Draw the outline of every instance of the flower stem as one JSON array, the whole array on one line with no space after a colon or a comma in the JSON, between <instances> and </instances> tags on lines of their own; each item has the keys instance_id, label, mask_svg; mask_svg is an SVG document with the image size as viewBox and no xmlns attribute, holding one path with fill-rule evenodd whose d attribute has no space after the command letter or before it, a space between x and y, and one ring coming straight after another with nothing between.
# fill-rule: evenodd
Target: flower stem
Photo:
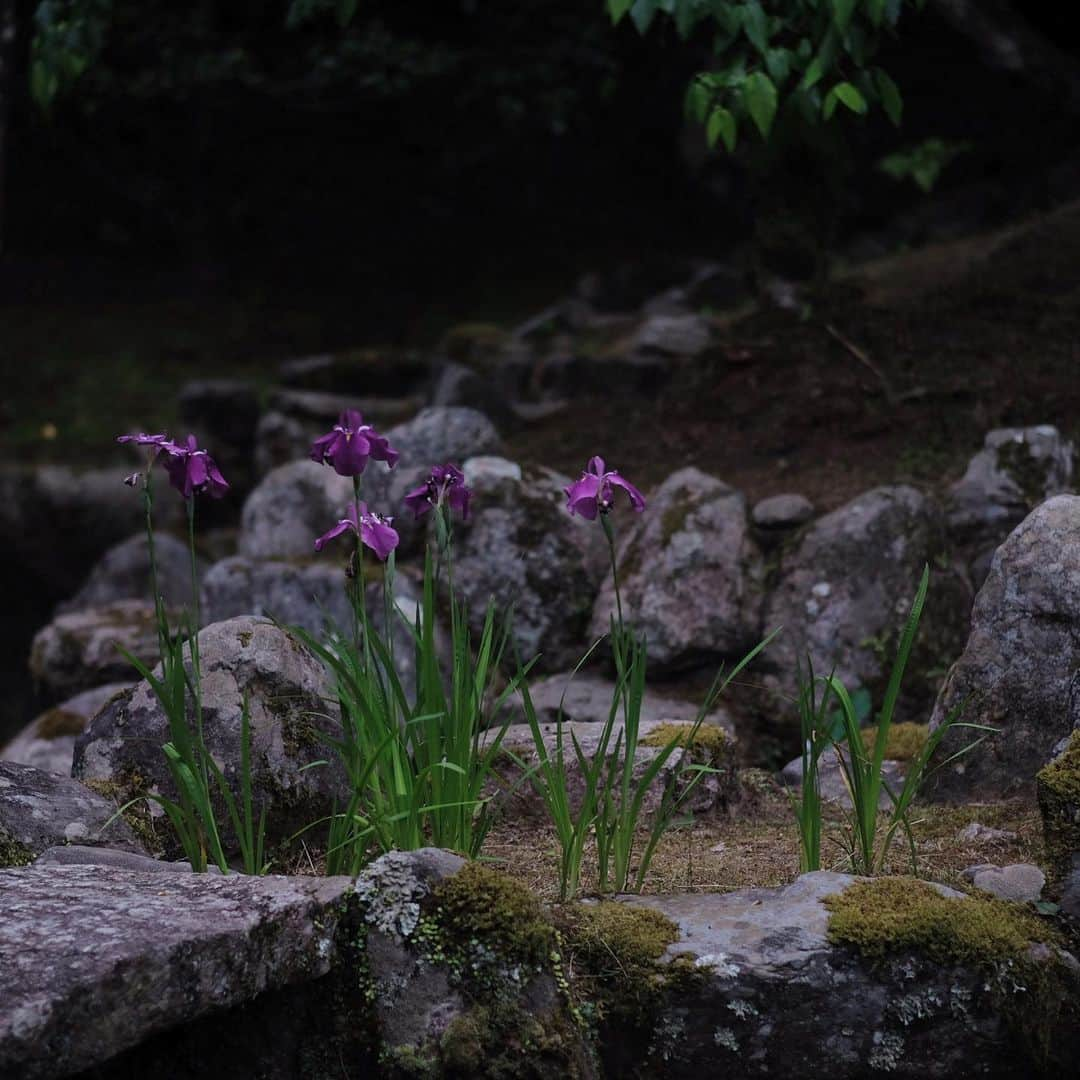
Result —
<instances>
[{"instance_id":1,"label":"flower stem","mask_svg":"<svg viewBox=\"0 0 1080 1080\"><path fill-rule=\"evenodd\" d=\"M621 596L617 566L615 538L613 529L608 516L602 514L600 520L608 543L609 553L616 603L618 629L621 637L624 627L623 612L621 602Z\"/></svg>"}]
</instances>

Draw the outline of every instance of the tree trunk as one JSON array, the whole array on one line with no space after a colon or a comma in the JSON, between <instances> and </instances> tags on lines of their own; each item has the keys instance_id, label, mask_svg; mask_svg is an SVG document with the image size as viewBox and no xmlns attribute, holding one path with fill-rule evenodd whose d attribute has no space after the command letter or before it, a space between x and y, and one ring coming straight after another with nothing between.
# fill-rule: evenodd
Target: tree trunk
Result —
<instances>
[{"instance_id":1,"label":"tree trunk","mask_svg":"<svg viewBox=\"0 0 1080 1080\"><path fill-rule=\"evenodd\" d=\"M15 88L16 0L0 0L0 256L4 252L5 220L5 181L7 173L6 142L8 123L11 112L11 103Z\"/></svg>"}]
</instances>

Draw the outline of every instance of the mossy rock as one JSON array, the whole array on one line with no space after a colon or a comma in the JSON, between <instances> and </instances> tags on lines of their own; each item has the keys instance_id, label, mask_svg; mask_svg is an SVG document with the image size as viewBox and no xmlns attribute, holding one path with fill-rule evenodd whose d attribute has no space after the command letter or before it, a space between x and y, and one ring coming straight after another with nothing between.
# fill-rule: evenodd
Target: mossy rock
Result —
<instances>
[{"instance_id":1,"label":"mossy rock","mask_svg":"<svg viewBox=\"0 0 1080 1080\"><path fill-rule=\"evenodd\" d=\"M1052 881L1058 883L1072 871L1074 857L1080 852L1080 730L1073 732L1063 752L1041 770L1036 777L1037 798L1042 820L1046 853Z\"/></svg>"},{"instance_id":2,"label":"mossy rock","mask_svg":"<svg viewBox=\"0 0 1080 1080\"><path fill-rule=\"evenodd\" d=\"M16 868L28 865L34 861L34 855L30 850L10 836L5 830L0 829L0 869Z\"/></svg>"},{"instance_id":3,"label":"mossy rock","mask_svg":"<svg viewBox=\"0 0 1080 1080\"><path fill-rule=\"evenodd\" d=\"M895 761L911 761L921 753L929 736L928 724L912 722L893 723L890 727L886 741L884 759ZM877 725L862 729L863 746L868 753L872 753L878 733Z\"/></svg>"},{"instance_id":4,"label":"mossy rock","mask_svg":"<svg viewBox=\"0 0 1080 1080\"><path fill-rule=\"evenodd\" d=\"M685 749L690 739L691 758L697 762L716 766L723 762L731 753L732 745L725 731L717 725L704 723L698 725L695 732L693 724L679 723L660 723L640 740L640 745L651 747L665 747L674 742Z\"/></svg>"}]
</instances>

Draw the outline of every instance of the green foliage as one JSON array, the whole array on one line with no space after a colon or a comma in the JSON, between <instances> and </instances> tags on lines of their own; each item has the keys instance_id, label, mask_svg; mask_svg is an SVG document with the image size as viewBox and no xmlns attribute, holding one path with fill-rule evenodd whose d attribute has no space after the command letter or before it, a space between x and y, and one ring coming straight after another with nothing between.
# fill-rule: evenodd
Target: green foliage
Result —
<instances>
[{"instance_id":1,"label":"green foliage","mask_svg":"<svg viewBox=\"0 0 1080 1080\"><path fill-rule=\"evenodd\" d=\"M34 13L34 34L31 47L30 76L30 91L35 103L47 111L57 97L71 88L97 60L104 45L112 14L112 0L41 0Z\"/></svg>"},{"instance_id":2,"label":"green foliage","mask_svg":"<svg viewBox=\"0 0 1080 1080\"><path fill-rule=\"evenodd\" d=\"M903 106L900 91L889 75L872 62L884 38L894 32L905 9L922 7L925 0L606 0L607 11L615 24L627 17L644 35L660 15L672 19L681 38L706 28L712 32L713 69L696 74L686 93L687 114L703 125L710 148L722 141L730 153L736 146L738 129L749 121L765 141L772 135L778 115L793 118L798 125L814 126L831 121L841 105L848 112L863 117L877 104L897 127L901 123Z\"/></svg>"},{"instance_id":3,"label":"green foliage","mask_svg":"<svg viewBox=\"0 0 1080 1080\"><path fill-rule=\"evenodd\" d=\"M944 170L957 157L970 149L971 143L947 140L935 137L894 152L882 158L877 165L880 170L897 181L911 180L925 193L932 192Z\"/></svg>"}]
</instances>

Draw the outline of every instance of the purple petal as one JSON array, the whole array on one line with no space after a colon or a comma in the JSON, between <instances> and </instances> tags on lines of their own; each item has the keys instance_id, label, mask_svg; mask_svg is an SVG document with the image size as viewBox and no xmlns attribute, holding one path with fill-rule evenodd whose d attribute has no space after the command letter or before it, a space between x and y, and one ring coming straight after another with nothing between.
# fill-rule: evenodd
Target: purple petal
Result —
<instances>
[{"instance_id":1,"label":"purple petal","mask_svg":"<svg viewBox=\"0 0 1080 1080\"><path fill-rule=\"evenodd\" d=\"M600 476L586 473L581 479L565 489L568 508L571 514L578 514L589 520L595 519L597 512L597 501L602 485Z\"/></svg>"},{"instance_id":2,"label":"purple petal","mask_svg":"<svg viewBox=\"0 0 1080 1080\"><path fill-rule=\"evenodd\" d=\"M355 476L361 474L366 466L370 453L371 445L363 435L358 434L348 435L339 434L328 456L336 473L343 476Z\"/></svg>"},{"instance_id":3,"label":"purple petal","mask_svg":"<svg viewBox=\"0 0 1080 1080\"><path fill-rule=\"evenodd\" d=\"M373 550L380 560L385 560L392 551L397 547L399 540L398 533L388 524L370 516L361 520L360 533L362 542Z\"/></svg>"},{"instance_id":4,"label":"purple petal","mask_svg":"<svg viewBox=\"0 0 1080 1080\"><path fill-rule=\"evenodd\" d=\"M327 542L341 535L348 530L356 531L356 527L352 521L348 519L341 519L334 527L314 541L314 546L316 551L321 551Z\"/></svg>"},{"instance_id":5,"label":"purple petal","mask_svg":"<svg viewBox=\"0 0 1080 1080\"><path fill-rule=\"evenodd\" d=\"M594 456L589 461L586 469L586 473L590 473L596 476L603 476L605 472L605 463L603 458L599 456Z\"/></svg>"},{"instance_id":6,"label":"purple petal","mask_svg":"<svg viewBox=\"0 0 1080 1080\"><path fill-rule=\"evenodd\" d=\"M189 457L181 453L174 453L172 449L162 462L171 484L184 498L190 498L192 494L192 488L189 478Z\"/></svg>"},{"instance_id":7,"label":"purple petal","mask_svg":"<svg viewBox=\"0 0 1080 1080\"><path fill-rule=\"evenodd\" d=\"M403 503L417 518L428 512L431 508L429 484L425 483L409 491L403 498Z\"/></svg>"},{"instance_id":8,"label":"purple petal","mask_svg":"<svg viewBox=\"0 0 1080 1080\"><path fill-rule=\"evenodd\" d=\"M390 444L386 437L381 435L372 428L368 427L363 433L370 445L370 456L376 460L386 462L391 468L395 465L400 455Z\"/></svg>"},{"instance_id":9,"label":"purple petal","mask_svg":"<svg viewBox=\"0 0 1080 1080\"><path fill-rule=\"evenodd\" d=\"M327 452L334 442L338 437L338 432L330 432L313 441L310 452L310 456L311 460L321 463L325 463Z\"/></svg>"},{"instance_id":10,"label":"purple petal","mask_svg":"<svg viewBox=\"0 0 1080 1080\"><path fill-rule=\"evenodd\" d=\"M362 414L357 409L346 409L339 415L339 423L342 428L349 432L355 432L364 426Z\"/></svg>"},{"instance_id":11,"label":"purple petal","mask_svg":"<svg viewBox=\"0 0 1080 1080\"><path fill-rule=\"evenodd\" d=\"M644 498L638 489L617 472L610 472L605 479L610 485L623 489L628 495L634 511L639 513L644 511L646 506Z\"/></svg>"},{"instance_id":12,"label":"purple petal","mask_svg":"<svg viewBox=\"0 0 1080 1080\"><path fill-rule=\"evenodd\" d=\"M447 500L452 510L458 511L461 515L463 520L468 520L471 496L471 491L463 486L457 485L450 488Z\"/></svg>"},{"instance_id":13,"label":"purple petal","mask_svg":"<svg viewBox=\"0 0 1080 1080\"><path fill-rule=\"evenodd\" d=\"M230 486L221 473L213 459L208 456L206 457L208 478L206 488L209 495L213 498L221 498L226 494Z\"/></svg>"}]
</instances>

